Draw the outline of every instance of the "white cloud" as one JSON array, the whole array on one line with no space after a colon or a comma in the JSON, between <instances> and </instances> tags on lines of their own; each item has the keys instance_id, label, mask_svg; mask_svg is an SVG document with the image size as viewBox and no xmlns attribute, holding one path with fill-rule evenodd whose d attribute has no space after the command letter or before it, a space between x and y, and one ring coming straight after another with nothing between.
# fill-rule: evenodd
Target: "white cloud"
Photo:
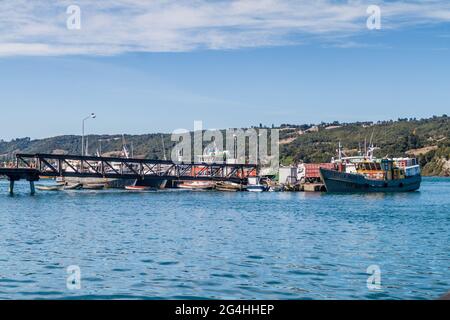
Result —
<instances>
[{"instance_id":1,"label":"white cloud","mask_svg":"<svg viewBox=\"0 0 450 320\"><path fill-rule=\"evenodd\" d=\"M413 25L450 22L450 3L446 0L405 1L321 0L238 0L234 1L208 0L175 1L171 0L111 0L107 1L85 0L32 0L0 0L0 56L25 55L61 55L74 54L109 55L131 52L189 51L199 49L236 49L248 47L272 46L298 43L309 37L319 37L324 40L328 39L346 37L366 32L367 7L371 4L381 5L383 28L403 28ZM81 7L82 30L67 30L66 25L66 9L71 3Z\"/></svg>"}]
</instances>

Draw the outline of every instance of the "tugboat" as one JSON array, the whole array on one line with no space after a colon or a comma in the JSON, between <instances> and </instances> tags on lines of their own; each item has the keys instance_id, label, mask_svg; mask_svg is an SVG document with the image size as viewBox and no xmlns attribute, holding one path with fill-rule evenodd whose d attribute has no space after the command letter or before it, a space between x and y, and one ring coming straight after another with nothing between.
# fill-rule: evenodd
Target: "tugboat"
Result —
<instances>
[{"instance_id":1,"label":"tugboat","mask_svg":"<svg viewBox=\"0 0 450 320\"><path fill-rule=\"evenodd\" d=\"M339 158L335 163L337 170L333 170L322 168L320 170L321 179L325 185L327 192L405 192L419 190L422 179L419 166L416 159L407 158L395 159L374 159L373 154L374 149L373 146L369 148L369 152L363 157L342 157L339 145Z\"/></svg>"}]
</instances>

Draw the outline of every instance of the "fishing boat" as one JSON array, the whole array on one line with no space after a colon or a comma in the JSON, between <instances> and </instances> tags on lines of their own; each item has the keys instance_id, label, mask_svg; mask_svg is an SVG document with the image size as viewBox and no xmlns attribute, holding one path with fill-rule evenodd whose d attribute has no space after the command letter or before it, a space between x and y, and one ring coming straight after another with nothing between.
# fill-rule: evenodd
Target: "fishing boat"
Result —
<instances>
[{"instance_id":1,"label":"fishing boat","mask_svg":"<svg viewBox=\"0 0 450 320\"><path fill-rule=\"evenodd\" d=\"M359 157L341 157L340 145L339 148L339 159L334 161L336 170L332 170L325 168L320 168L320 173L321 179L325 185L327 192L404 192L419 190L422 181L420 167L416 159L411 158L377 159L373 156L374 147L369 147L369 151L365 156Z\"/></svg>"},{"instance_id":2,"label":"fishing boat","mask_svg":"<svg viewBox=\"0 0 450 320\"><path fill-rule=\"evenodd\" d=\"M246 186L246 190L250 192L263 192L268 191L268 189L267 185L261 184L261 178L259 177L251 177L249 178L248 179L248 185Z\"/></svg>"},{"instance_id":3,"label":"fishing boat","mask_svg":"<svg viewBox=\"0 0 450 320\"><path fill-rule=\"evenodd\" d=\"M381 174L381 177L372 177L368 176L369 172L363 173L349 173L320 168L320 172L323 183L324 182L327 192L401 192L414 191L420 189L421 179L421 175L420 174L409 176L405 176L405 171L399 168L394 168L378 170L378 169L373 171L379 171L375 174ZM385 163L388 167L394 162L386 159Z\"/></svg>"},{"instance_id":4,"label":"fishing boat","mask_svg":"<svg viewBox=\"0 0 450 320\"><path fill-rule=\"evenodd\" d=\"M178 188L189 190L210 190L214 188L215 186L214 182L208 181L184 181L178 185Z\"/></svg>"},{"instance_id":5,"label":"fishing boat","mask_svg":"<svg viewBox=\"0 0 450 320\"><path fill-rule=\"evenodd\" d=\"M226 182L220 182L216 183L215 189L219 191L230 192L234 192L241 191L242 189L242 185L237 183L225 181Z\"/></svg>"}]
</instances>

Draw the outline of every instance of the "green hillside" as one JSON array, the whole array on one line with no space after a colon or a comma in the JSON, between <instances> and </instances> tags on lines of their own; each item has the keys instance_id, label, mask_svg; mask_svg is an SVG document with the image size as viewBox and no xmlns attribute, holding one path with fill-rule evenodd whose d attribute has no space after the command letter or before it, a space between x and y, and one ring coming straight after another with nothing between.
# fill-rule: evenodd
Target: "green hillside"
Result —
<instances>
[{"instance_id":1,"label":"green hillside","mask_svg":"<svg viewBox=\"0 0 450 320\"><path fill-rule=\"evenodd\" d=\"M409 155L418 157L424 170L424 174L435 175L446 175L450 173L447 168L450 155L450 117L444 116L418 120L414 119L400 119L396 121L389 121L374 123L351 123L347 124L331 123L318 125L315 132L303 132L312 127L293 127L286 124L280 136L281 146L282 163L289 164L302 161L307 162L329 162L331 158L336 155L336 150L340 141L348 155L356 155L359 149L364 149L364 143L372 141L375 146L381 148L376 151L376 156L381 157L387 156L392 157L399 157Z\"/></svg>"}]
</instances>

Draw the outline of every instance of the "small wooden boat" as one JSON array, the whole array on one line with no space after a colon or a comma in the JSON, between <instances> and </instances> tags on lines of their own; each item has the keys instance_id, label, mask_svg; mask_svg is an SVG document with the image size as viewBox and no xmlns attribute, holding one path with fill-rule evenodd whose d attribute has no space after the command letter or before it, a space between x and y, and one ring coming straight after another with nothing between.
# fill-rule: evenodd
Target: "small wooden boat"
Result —
<instances>
[{"instance_id":1,"label":"small wooden boat","mask_svg":"<svg viewBox=\"0 0 450 320\"><path fill-rule=\"evenodd\" d=\"M125 189L131 191L145 191L152 190L152 188L151 187L143 186L125 186Z\"/></svg>"},{"instance_id":2,"label":"small wooden boat","mask_svg":"<svg viewBox=\"0 0 450 320\"><path fill-rule=\"evenodd\" d=\"M77 183L75 184L69 185L65 185L64 188L64 190L78 190L82 189L83 185L81 183Z\"/></svg>"},{"instance_id":3,"label":"small wooden boat","mask_svg":"<svg viewBox=\"0 0 450 320\"><path fill-rule=\"evenodd\" d=\"M35 187L37 188L36 189L40 191L59 191L63 190L63 186L59 185L39 185Z\"/></svg>"},{"instance_id":4,"label":"small wooden boat","mask_svg":"<svg viewBox=\"0 0 450 320\"><path fill-rule=\"evenodd\" d=\"M240 191L242 190L242 186L240 184L231 182L218 182L216 185L216 190L226 192L235 192Z\"/></svg>"},{"instance_id":5,"label":"small wooden boat","mask_svg":"<svg viewBox=\"0 0 450 320\"><path fill-rule=\"evenodd\" d=\"M103 184L83 184L82 188L86 190L101 190L105 188L105 185Z\"/></svg>"},{"instance_id":6,"label":"small wooden boat","mask_svg":"<svg viewBox=\"0 0 450 320\"><path fill-rule=\"evenodd\" d=\"M215 186L214 182L208 181L186 181L178 185L178 188L190 190L210 190L214 188Z\"/></svg>"}]
</instances>

